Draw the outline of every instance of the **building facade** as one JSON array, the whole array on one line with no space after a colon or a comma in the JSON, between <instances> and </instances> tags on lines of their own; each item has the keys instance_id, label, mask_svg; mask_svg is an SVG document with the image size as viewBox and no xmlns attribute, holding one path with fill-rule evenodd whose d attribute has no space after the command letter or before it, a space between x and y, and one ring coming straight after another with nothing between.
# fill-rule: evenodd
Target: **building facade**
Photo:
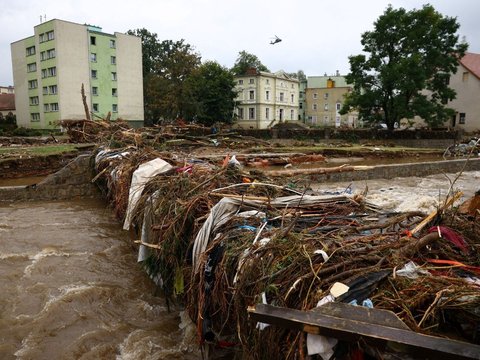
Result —
<instances>
[{"instance_id":1,"label":"building facade","mask_svg":"<svg viewBox=\"0 0 480 360\"><path fill-rule=\"evenodd\" d=\"M119 33L111 34L103 33L99 27L78 24L55 19L35 26L33 36L12 43L11 47L17 118L17 125L30 128L46 129L59 128L58 120L74 120L85 119L86 115L81 93L82 84L84 86L86 101L93 119L106 118L109 113L112 120L120 119L143 122L143 88L141 38Z\"/></svg>"},{"instance_id":2,"label":"building facade","mask_svg":"<svg viewBox=\"0 0 480 360\"><path fill-rule=\"evenodd\" d=\"M456 91L456 99L449 102L447 106L454 109L456 113L451 120L449 126L455 129L462 129L468 132L480 131L480 54L470 53L466 53L459 63L456 74L451 74L449 82L449 86Z\"/></svg>"},{"instance_id":3,"label":"building facade","mask_svg":"<svg viewBox=\"0 0 480 360\"><path fill-rule=\"evenodd\" d=\"M11 93L0 93L0 114L4 117L5 117L11 113L11 114L16 115L15 102L15 94Z\"/></svg>"},{"instance_id":4,"label":"building facade","mask_svg":"<svg viewBox=\"0 0 480 360\"><path fill-rule=\"evenodd\" d=\"M237 83L236 90L238 94L236 100L238 104L235 110L236 120L235 122L237 126L247 129L265 129L282 122L299 122L299 80L292 78L282 71L274 73L262 72L251 69L244 75L234 77Z\"/></svg>"},{"instance_id":5,"label":"building facade","mask_svg":"<svg viewBox=\"0 0 480 360\"><path fill-rule=\"evenodd\" d=\"M0 94L13 94L15 93L14 88L13 86L0 86Z\"/></svg>"},{"instance_id":6,"label":"building facade","mask_svg":"<svg viewBox=\"0 0 480 360\"><path fill-rule=\"evenodd\" d=\"M358 126L358 114L353 112L343 115L339 113L343 105L345 95L351 91L352 86L346 83L345 77L338 74L334 76L317 76L307 77L307 85L305 91L305 123L308 125L322 127L347 127L354 128Z\"/></svg>"}]
</instances>

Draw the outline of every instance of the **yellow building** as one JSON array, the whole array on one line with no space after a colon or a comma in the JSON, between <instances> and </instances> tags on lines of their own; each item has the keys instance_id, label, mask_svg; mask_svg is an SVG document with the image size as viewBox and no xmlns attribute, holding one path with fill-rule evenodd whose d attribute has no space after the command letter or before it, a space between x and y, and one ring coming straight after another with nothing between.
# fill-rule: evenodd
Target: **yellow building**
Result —
<instances>
[{"instance_id":1,"label":"yellow building","mask_svg":"<svg viewBox=\"0 0 480 360\"><path fill-rule=\"evenodd\" d=\"M299 122L299 81L287 75L285 72L281 71L275 73L261 72L251 68L245 75L235 77L237 96L236 100L238 104L235 110L236 120L235 122L236 126L247 129L265 129L282 122Z\"/></svg>"},{"instance_id":2,"label":"yellow building","mask_svg":"<svg viewBox=\"0 0 480 360\"><path fill-rule=\"evenodd\" d=\"M338 75L332 76L317 76L307 77L307 85L305 91L305 101L304 105L305 109L305 123L308 125L322 127L348 127L353 128L358 126L358 114L353 112L341 116L339 112L343 105L345 95L351 91L352 86L346 83L345 77Z\"/></svg>"}]
</instances>

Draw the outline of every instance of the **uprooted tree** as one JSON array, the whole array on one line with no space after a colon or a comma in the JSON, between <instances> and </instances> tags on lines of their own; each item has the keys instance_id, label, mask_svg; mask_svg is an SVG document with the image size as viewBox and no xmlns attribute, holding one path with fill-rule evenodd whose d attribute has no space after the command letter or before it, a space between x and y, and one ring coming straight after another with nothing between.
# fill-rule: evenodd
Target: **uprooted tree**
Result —
<instances>
[{"instance_id":1,"label":"uprooted tree","mask_svg":"<svg viewBox=\"0 0 480 360\"><path fill-rule=\"evenodd\" d=\"M352 109L357 109L361 118L368 123L385 122L390 130L403 118L412 118L416 115L422 117L431 127L440 125L453 114L453 110L446 107L447 103L455 98L456 92L448 86L450 74L456 72L458 61L464 55L468 45L460 40L456 33L460 26L455 18L444 16L436 11L431 5L425 5L422 9L407 11L403 8L393 9L390 5L374 24L374 30L363 33L361 41L365 54L349 56L350 72L345 79L354 85L353 91L347 96L341 112L346 113Z\"/></svg>"}]
</instances>

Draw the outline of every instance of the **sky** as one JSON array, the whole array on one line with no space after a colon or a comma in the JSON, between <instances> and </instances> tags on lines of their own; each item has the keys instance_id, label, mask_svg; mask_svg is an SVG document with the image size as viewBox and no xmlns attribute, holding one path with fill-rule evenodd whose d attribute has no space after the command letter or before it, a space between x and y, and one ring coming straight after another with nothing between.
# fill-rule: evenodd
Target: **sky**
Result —
<instances>
[{"instance_id":1,"label":"sky","mask_svg":"<svg viewBox=\"0 0 480 360\"><path fill-rule=\"evenodd\" d=\"M461 38L465 37L470 46L468 51L480 54L480 0L364 0L329 0L139 0L133 1L113 0L0 0L0 22L2 29L0 33L0 86L13 85L10 43L33 35L35 26L40 23L40 15L48 20L59 19L73 22L101 26L103 32L111 33L143 28L157 35L159 40L184 40L201 55L202 61L213 60L230 69L237 59L239 52L244 50L254 55L273 72L281 70L292 73L302 69L307 76L332 75L338 70L342 75L349 73L348 56L362 53L361 34L373 29L373 23L382 14L390 3L394 8L419 9L427 2L445 16L456 17L460 25L459 34ZM275 45L269 44L276 35L283 40Z\"/></svg>"}]
</instances>

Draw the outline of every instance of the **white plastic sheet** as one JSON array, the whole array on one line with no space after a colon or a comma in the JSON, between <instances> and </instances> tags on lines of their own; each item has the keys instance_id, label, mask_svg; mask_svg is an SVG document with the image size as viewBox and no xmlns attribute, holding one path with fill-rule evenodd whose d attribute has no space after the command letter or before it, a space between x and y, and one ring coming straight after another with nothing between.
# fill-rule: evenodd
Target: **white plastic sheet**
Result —
<instances>
[{"instance_id":1,"label":"white plastic sheet","mask_svg":"<svg viewBox=\"0 0 480 360\"><path fill-rule=\"evenodd\" d=\"M133 173L129 194L129 198L127 210L125 219L123 227L124 230L129 230L131 223L133 212L139 200L144 188L146 183L153 177L159 174L164 173L172 169L174 167L168 163L160 158L157 158L150 161L140 165L137 170Z\"/></svg>"}]
</instances>

